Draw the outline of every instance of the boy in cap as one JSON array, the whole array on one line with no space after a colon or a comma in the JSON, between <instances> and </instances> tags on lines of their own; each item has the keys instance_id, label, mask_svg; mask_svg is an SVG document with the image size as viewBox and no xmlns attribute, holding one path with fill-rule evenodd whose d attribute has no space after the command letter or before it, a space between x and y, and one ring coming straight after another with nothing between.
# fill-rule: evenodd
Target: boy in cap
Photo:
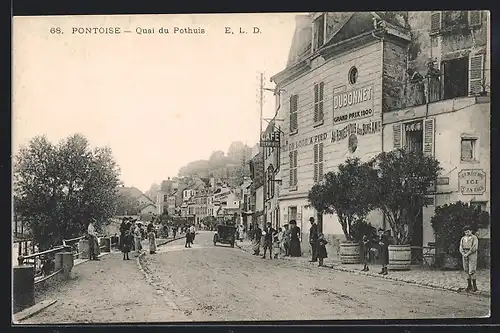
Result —
<instances>
[{"instance_id":1,"label":"boy in cap","mask_svg":"<svg viewBox=\"0 0 500 333\"><path fill-rule=\"evenodd\" d=\"M466 290L467 292L471 291L476 292L477 290L475 273L477 266L477 258L478 238L472 234L472 229L470 226L466 226L462 229L465 235L461 238L460 243L459 250L462 255L463 259L463 268L467 275L467 280L468 284Z\"/></svg>"}]
</instances>

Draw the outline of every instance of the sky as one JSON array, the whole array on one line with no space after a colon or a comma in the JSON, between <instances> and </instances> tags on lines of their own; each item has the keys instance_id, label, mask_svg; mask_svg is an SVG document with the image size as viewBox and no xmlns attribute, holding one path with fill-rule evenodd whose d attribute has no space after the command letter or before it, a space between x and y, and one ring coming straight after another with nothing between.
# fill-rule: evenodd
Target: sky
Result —
<instances>
[{"instance_id":1,"label":"sky","mask_svg":"<svg viewBox=\"0 0 500 333\"><path fill-rule=\"evenodd\" d=\"M86 136L92 147L109 145L121 170L121 179L125 184L146 191L153 184L177 175L180 167L192 161L208 158L213 150L227 151L232 141L241 141L253 147L259 137L259 107L258 100L259 72L265 72L265 87L274 88L269 78L285 68L295 26L295 14L275 14L266 14L92 16L14 17L13 29L13 154L37 135L46 135L53 144L74 133L81 133ZM78 29L95 27L120 28L121 34L79 34ZM265 92L264 117L272 117L275 106L275 99L272 92ZM174 33L174 27L204 29L205 34L186 34ZM159 28L168 29L169 34L160 34ZM253 27L258 27L261 33L253 34ZM226 27L230 27L234 34L226 34ZM240 26L247 34L239 34ZM59 26L62 35L55 31ZM154 28L154 33L146 33Z\"/></svg>"}]
</instances>

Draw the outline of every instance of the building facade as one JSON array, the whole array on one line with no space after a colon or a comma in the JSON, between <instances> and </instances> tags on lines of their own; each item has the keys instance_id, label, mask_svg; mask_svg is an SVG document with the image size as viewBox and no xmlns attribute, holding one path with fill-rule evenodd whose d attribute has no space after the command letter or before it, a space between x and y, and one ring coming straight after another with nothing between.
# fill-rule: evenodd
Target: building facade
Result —
<instances>
[{"instance_id":1,"label":"building facade","mask_svg":"<svg viewBox=\"0 0 500 333\"><path fill-rule=\"evenodd\" d=\"M280 227L280 216L278 200L280 185L282 181L279 177L280 165L280 147L263 147L264 161L264 184L263 189L264 209L264 213L266 217L266 222L271 222L276 229ZM272 120L266 128L264 133L268 136L274 134L280 136L281 129L277 126L275 120Z\"/></svg>"},{"instance_id":2,"label":"building facade","mask_svg":"<svg viewBox=\"0 0 500 333\"><path fill-rule=\"evenodd\" d=\"M316 13L297 17L297 24L286 69L272 77L281 93L280 108L277 117L283 119L280 167L283 185L279 195L280 218L284 221L296 220L304 238L308 237L309 217L314 216L320 221L320 227L333 245L333 256L337 252L338 244L344 237L335 215L318 216L314 209L308 208L307 193L314 184L321 181L326 172L333 171L349 157L358 157L364 162L381 152L397 148L420 149L438 159L445 170L436 183L436 194L428 198L428 206L423 211L414 245L424 246L433 241L433 233L430 222L435 206L459 200L467 201L489 210L489 191L486 185L489 181L489 99L483 90L489 86L489 22L486 12L456 12L400 12ZM367 218L374 227L389 228L380 212L374 211ZM309 252L308 241L303 241L303 251ZM485 230L483 239L490 234Z\"/></svg>"},{"instance_id":3,"label":"building facade","mask_svg":"<svg viewBox=\"0 0 500 333\"><path fill-rule=\"evenodd\" d=\"M309 217L315 217L320 223L320 228L330 241L334 254L338 252L338 243L345 239L336 215L319 216L309 205L307 195L313 185L322 181L325 173L333 171L349 157L358 157L365 162L382 151L382 94L383 84L382 75L385 68L384 59L392 48L411 38L410 33L399 26L396 21L385 23L388 31L383 40L376 34L380 28L374 28L374 20L382 20L378 14L367 12L355 13L316 13L298 17L296 30L286 69L272 78L281 92L281 106L277 117L284 120L280 162L281 176L283 185L279 195L280 218L284 221L296 220L304 239L308 239ZM381 226L382 218L380 212L373 212L367 219L376 227ZM310 251L308 242L303 241L303 252Z\"/></svg>"},{"instance_id":4,"label":"building facade","mask_svg":"<svg viewBox=\"0 0 500 333\"><path fill-rule=\"evenodd\" d=\"M264 184L263 155L263 151L261 151L253 157L250 161L250 171L252 183L250 187L250 206L252 214L252 225L259 225L263 227L265 223L264 204Z\"/></svg>"},{"instance_id":5,"label":"building facade","mask_svg":"<svg viewBox=\"0 0 500 333\"><path fill-rule=\"evenodd\" d=\"M434 233L430 221L434 213L435 207L459 201L466 202L490 212L490 124L491 108L489 94L490 70L490 59L489 16L487 11L439 11L435 12L409 12L408 23L411 30L420 32L409 44L409 49L414 51L408 55L402 50L394 55L400 60L391 62L395 71L402 74L408 68L424 77L423 84L408 82L400 89L394 88L400 97L400 103L391 105L383 114L383 140L384 150L403 148L407 150L418 150L435 157L440 163L443 170L436 182L435 193L428 196L427 203L413 233L413 246L424 246L435 241ZM480 252L485 255L484 261L489 264L489 230L479 230Z\"/></svg>"}]
</instances>

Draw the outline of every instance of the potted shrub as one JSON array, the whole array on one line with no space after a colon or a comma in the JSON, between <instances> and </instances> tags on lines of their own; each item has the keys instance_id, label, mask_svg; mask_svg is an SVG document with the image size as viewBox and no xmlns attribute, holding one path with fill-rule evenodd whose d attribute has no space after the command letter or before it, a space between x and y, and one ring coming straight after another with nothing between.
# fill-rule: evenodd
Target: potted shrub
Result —
<instances>
[{"instance_id":1,"label":"potted shrub","mask_svg":"<svg viewBox=\"0 0 500 333\"><path fill-rule=\"evenodd\" d=\"M308 194L309 205L316 209L319 214L336 214L346 240L340 244L340 254L342 263L349 263L356 264L360 262L360 246L358 234L356 232L356 226L366 225L365 218L372 209L372 192L371 188L375 175L372 169L366 164L362 164L359 158L350 158L344 163L339 165L337 172L328 172L321 183L315 184L311 189Z\"/></svg>"},{"instance_id":2,"label":"potted shrub","mask_svg":"<svg viewBox=\"0 0 500 333\"><path fill-rule=\"evenodd\" d=\"M430 186L435 181L441 170L439 163L434 157L425 155L421 152L408 152L402 149L379 153L369 164L377 171L377 177L374 186L376 193L374 206L379 208L388 222L393 232L393 244L389 246L389 270L410 269L411 261L411 249L410 245L414 225L425 204L425 197Z\"/></svg>"},{"instance_id":3,"label":"potted shrub","mask_svg":"<svg viewBox=\"0 0 500 333\"><path fill-rule=\"evenodd\" d=\"M461 254L459 252L459 246L460 240L463 235L462 230L464 226L471 226L475 233L480 228L484 228L488 227L490 218L488 213L475 208L463 202L459 201L454 203L436 207L435 214L431 219L431 223L436 239L436 264L440 267L446 269L460 269L462 266Z\"/></svg>"}]
</instances>

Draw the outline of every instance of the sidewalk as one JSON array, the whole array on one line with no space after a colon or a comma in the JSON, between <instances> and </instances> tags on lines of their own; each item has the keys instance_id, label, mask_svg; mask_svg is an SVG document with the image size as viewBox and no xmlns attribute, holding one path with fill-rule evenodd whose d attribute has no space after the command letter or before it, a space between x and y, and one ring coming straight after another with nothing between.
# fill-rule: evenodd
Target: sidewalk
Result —
<instances>
[{"instance_id":1,"label":"sidewalk","mask_svg":"<svg viewBox=\"0 0 500 333\"><path fill-rule=\"evenodd\" d=\"M363 264L342 264L327 258L324 262L325 266L337 270L362 275L370 276L414 284L421 286L447 290L457 292L463 291L467 282L466 282L462 271L447 271L426 269L420 266L412 266L411 270L405 271L389 271L388 275L381 275L377 273L381 271L381 265L370 265L370 271L366 272L361 271ZM478 287L478 292L474 293L482 296L491 297L491 293L490 270L483 269L476 272ZM301 257L286 257L282 260L291 260L305 265L316 266L319 264L309 262L310 256L303 256ZM252 244L248 239L235 244L241 249L248 252L253 253Z\"/></svg>"},{"instance_id":2,"label":"sidewalk","mask_svg":"<svg viewBox=\"0 0 500 333\"><path fill-rule=\"evenodd\" d=\"M73 268L70 280L52 283L37 297L36 302L54 303L37 314L20 322L22 324L32 324L87 323L145 322L189 321L184 314L173 308L164 295L160 295L154 287L150 285L137 265L139 260L132 251L129 262L122 260L122 254L116 251L100 256L100 261L83 261ZM156 244L161 245L174 240L170 239L158 239ZM147 241L142 245L147 246Z\"/></svg>"}]
</instances>

